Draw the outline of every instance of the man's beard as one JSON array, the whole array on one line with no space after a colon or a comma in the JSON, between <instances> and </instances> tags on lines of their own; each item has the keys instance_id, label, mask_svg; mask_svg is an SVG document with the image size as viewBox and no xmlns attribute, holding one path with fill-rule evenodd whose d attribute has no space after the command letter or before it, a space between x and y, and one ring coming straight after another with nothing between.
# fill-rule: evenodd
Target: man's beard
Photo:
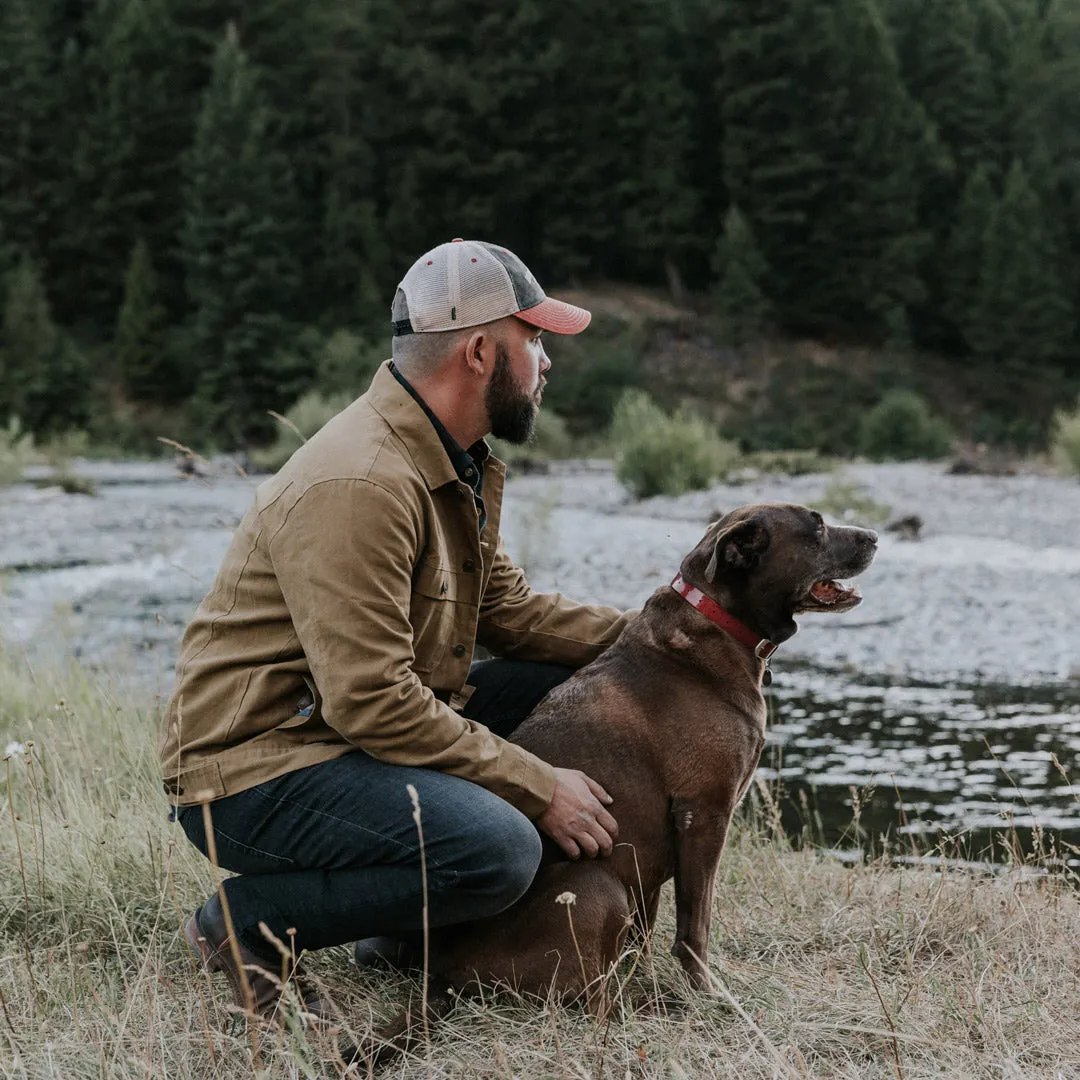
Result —
<instances>
[{"instance_id":1,"label":"man's beard","mask_svg":"<svg viewBox=\"0 0 1080 1080\"><path fill-rule=\"evenodd\" d=\"M515 445L522 445L528 442L533 435L538 406L534 394L525 389L515 378L511 370L509 350L499 341L496 345L496 359L494 371L485 394L485 404L489 415L491 435Z\"/></svg>"}]
</instances>

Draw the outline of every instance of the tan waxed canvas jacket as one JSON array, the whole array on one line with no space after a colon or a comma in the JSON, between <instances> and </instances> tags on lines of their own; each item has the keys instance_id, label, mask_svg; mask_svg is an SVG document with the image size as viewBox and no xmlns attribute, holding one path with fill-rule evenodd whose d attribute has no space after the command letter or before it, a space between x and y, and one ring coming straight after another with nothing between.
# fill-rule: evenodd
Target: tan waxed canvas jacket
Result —
<instances>
[{"instance_id":1,"label":"tan waxed canvas jacket","mask_svg":"<svg viewBox=\"0 0 1080 1080\"><path fill-rule=\"evenodd\" d=\"M178 806L212 801L288 772L360 749L383 761L436 768L483 785L534 818L547 807L555 787L552 768L461 715L475 642L500 655L580 666L594 658L619 635L628 617L615 609L575 604L556 594L535 594L508 556L498 535L505 465L490 456L485 463L483 493L487 516L482 534L472 490L458 478L433 424L385 364L366 393L332 420L257 490L254 504L241 522L215 581L183 636L174 692L167 709L160 756L166 790Z\"/></svg>"}]
</instances>

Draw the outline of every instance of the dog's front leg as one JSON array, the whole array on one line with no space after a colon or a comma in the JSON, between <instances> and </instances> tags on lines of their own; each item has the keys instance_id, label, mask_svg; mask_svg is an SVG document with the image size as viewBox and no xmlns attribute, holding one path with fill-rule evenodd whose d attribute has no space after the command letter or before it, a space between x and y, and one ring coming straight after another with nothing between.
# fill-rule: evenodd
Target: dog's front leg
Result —
<instances>
[{"instance_id":1,"label":"dog's front leg","mask_svg":"<svg viewBox=\"0 0 1080 1080\"><path fill-rule=\"evenodd\" d=\"M676 842L675 894L676 902L676 937L672 952L679 960L692 983L701 990L708 986L707 952L713 900L714 881L719 858L726 836L730 813L701 801L677 797L671 803Z\"/></svg>"}]
</instances>

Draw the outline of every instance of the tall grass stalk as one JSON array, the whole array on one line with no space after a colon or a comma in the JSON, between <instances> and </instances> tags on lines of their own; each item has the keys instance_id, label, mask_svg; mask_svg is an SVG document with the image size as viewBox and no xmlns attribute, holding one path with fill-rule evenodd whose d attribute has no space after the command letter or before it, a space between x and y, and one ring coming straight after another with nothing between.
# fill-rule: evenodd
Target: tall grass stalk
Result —
<instances>
[{"instance_id":1,"label":"tall grass stalk","mask_svg":"<svg viewBox=\"0 0 1080 1080\"><path fill-rule=\"evenodd\" d=\"M1080 897L1049 846L1045 859L1020 861L1007 852L998 866L975 872L945 858L899 867L884 859L849 862L808 844L794 849L759 784L740 812L720 863L708 961L713 992L691 991L668 950L674 935L673 899L666 889L652 943L631 942L613 980L611 1007L601 1023L578 1005L524 1001L509 991L485 992L430 1028L430 1040L380 1073L393 1079L407 1076L632 1079L809 1077L916 1078L1066 1077L1080 1075L1080 1016L1075 1008L1080 955ZM118 685L95 681L78 669L46 674L0 652L0 750L9 747L0 783L0 1077L4 1080L108 1080L344 1077L337 1037L290 1022L260 1030L257 1055L222 978L201 976L182 939L182 920L215 888L221 876L167 819L168 805L157 775L158 710ZM308 957L311 972L338 1005L347 1035L360 1041L398 1014L415 983L405 976L355 971L342 947Z\"/></svg>"}]
</instances>

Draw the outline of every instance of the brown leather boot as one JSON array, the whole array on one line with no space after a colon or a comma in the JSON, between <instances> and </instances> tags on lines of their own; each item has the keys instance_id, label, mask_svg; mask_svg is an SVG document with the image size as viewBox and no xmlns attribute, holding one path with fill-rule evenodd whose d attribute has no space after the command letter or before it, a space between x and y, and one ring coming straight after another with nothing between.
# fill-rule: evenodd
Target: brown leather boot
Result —
<instances>
[{"instance_id":1,"label":"brown leather boot","mask_svg":"<svg viewBox=\"0 0 1080 1080\"><path fill-rule=\"evenodd\" d=\"M410 973L422 970L423 964L422 944L418 947L414 942L388 936L375 936L359 940L354 943L354 963L358 970L391 970Z\"/></svg>"},{"instance_id":2,"label":"brown leather boot","mask_svg":"<svg viewBox=\"0 0 1080 1080\"><path fill-rule=\"evenodd\" d=\"M188 944L209 972L220 971L226 975L236 1006L246 1013L250 1006L257 1016L272 1017L277 1008L283 991L282 974L294 982L305 1012L316 1020L327 1021L331 1019L331 1007L311 984L304 980L297 966L283 970L282 957L254 953L237 939L235 943L241 967L237 967L233 948L229 940L219 896L215 894L189 917L184 926L184 933ZM246 977L250 997L245 993L241 969Z\"/></svg>"}]
</instances>

